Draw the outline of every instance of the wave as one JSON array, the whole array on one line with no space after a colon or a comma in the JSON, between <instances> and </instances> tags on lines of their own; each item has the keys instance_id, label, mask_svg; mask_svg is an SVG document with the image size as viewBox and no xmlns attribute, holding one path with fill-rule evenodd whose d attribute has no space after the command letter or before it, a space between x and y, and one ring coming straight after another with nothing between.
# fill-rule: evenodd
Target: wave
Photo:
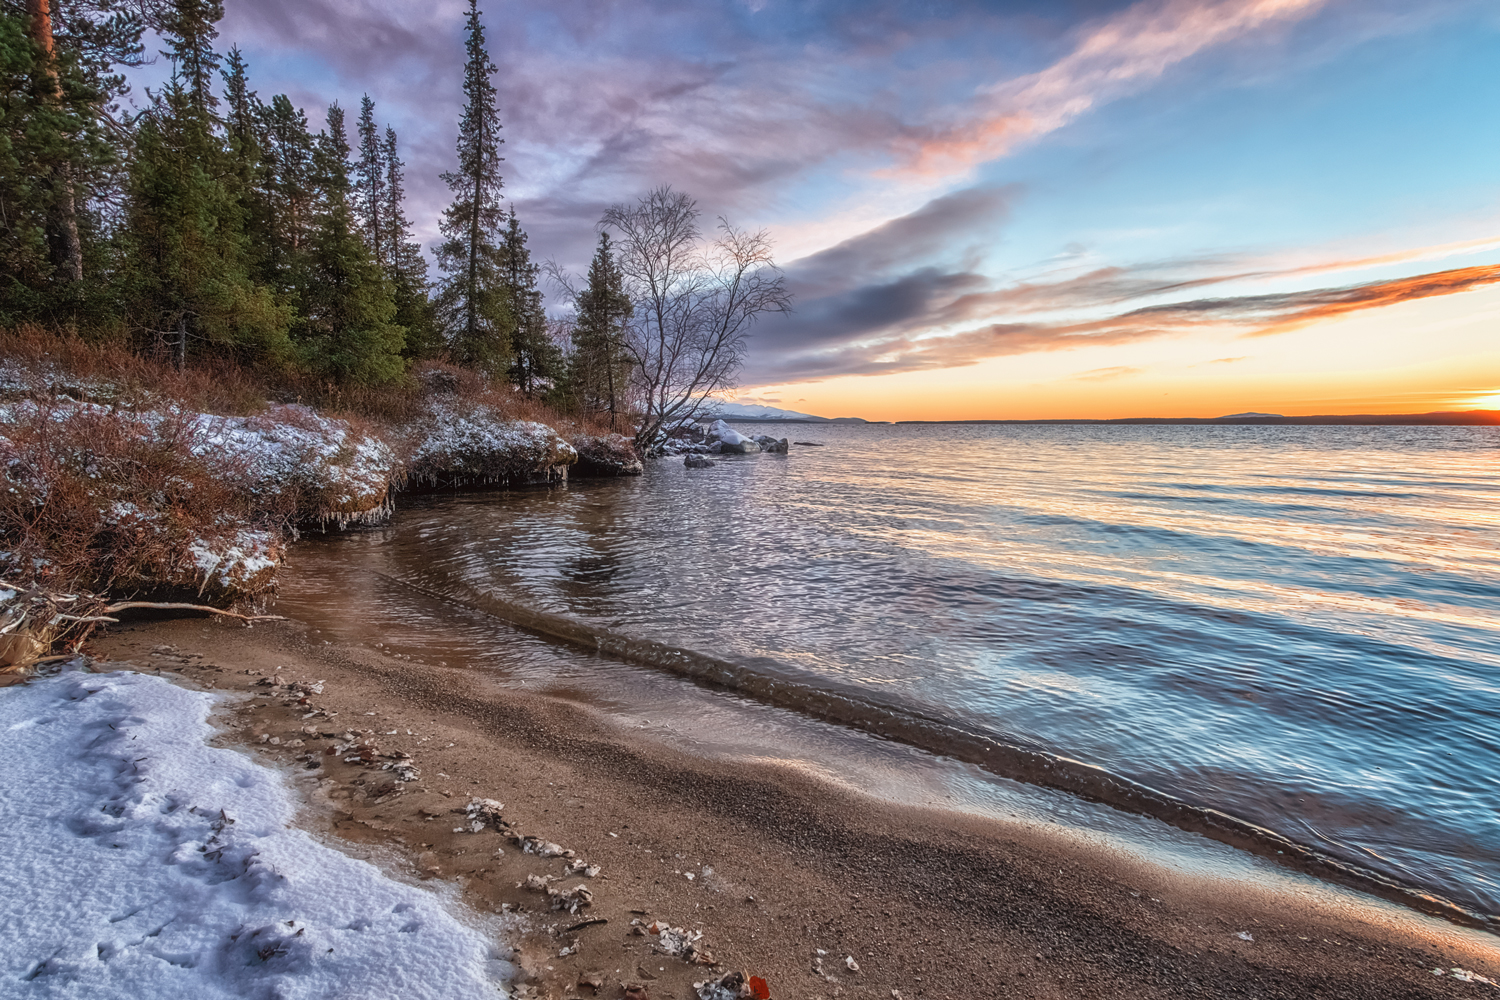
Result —
<instances>
[{"instance_id":1,"label":"wave","mask_svg":"<svg viewBox=\"0 0 1500 1000\"><path fill-rule=\"evenodd\" d=\"M1362 891L1456 923L1500 934L1500 916L1468 908L1427 889L1399 881L1220 810L1190 803L1143 783L1048 749L980 730L937 713L890 701L836 681L810 683L793 669L766 657L748 663L631 636L567 616L519 604L452 578L396 576L381 573L378 577L422 594L503 620L514 627L629 663L670 673L698 683L974 765L1001 777L1061 791L1121 810L1149 817L1269 859L1285 867Z\"/></svg>"}]
</instances>

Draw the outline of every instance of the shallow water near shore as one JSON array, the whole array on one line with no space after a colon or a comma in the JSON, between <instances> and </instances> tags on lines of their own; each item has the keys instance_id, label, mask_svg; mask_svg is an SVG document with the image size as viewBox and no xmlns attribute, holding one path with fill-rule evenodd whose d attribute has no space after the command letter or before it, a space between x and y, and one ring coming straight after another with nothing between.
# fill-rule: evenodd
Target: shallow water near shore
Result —
<instances>
[{"instance_id":1,"label":"shallow water near shore","mask_svg":"<svg viewBox=\"0 0 1500 1000\"><path fill-rule=\"evenodd\" d=\"M403 653L488 667L501 679L589 699L637 725L723 753L773 757L892 798L1070 819L1066 794L1016 785L1009 776L1109 795L1208 811L1484 914L1500 914L1500 635L1499 430L1491 428L792 425L776 432L824 446L728 460L701 472L664 460L637 479L407 501L388 529L315 541L297 549L281 608L340 639L380 642ZM625 652L623 661L537 636L558 633L549 615ZM714 684L684 697L684 682L657 667ZM1097 810L1079 803L1078 824L1096 822Z\"/></svg>"}]
</instances>

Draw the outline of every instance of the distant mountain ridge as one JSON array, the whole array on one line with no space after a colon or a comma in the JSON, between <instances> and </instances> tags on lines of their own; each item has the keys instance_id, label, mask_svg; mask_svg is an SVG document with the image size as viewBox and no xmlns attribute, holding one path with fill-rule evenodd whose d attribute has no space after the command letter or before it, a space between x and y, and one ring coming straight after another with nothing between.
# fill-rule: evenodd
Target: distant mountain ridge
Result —
<instances>
[{"instance_id":1,"label":"distant mountain ridge","mask_svg":"<svg viewBox=\"0 0 1500 1000\"><path fill-rule=\"evenodd\" d=\"M907 420L895 422L905 424L1129 424L1220 425L1259 424L1293 425L1500 426L1500 410L1466 410L1395 414L1360 414L1293 416L1251 411L1210 418L1176 417L1136 417L1105 419L1073 418L1041 419L985 419L938 421ZM830 418L758 404L723 403L710 415L733 421L768 422L842 423L846 424L887 423L855 417Z\"/></svg>"},{"instance_id":2,"label":"distant mountain ridge","mask_svg":"<svg viewBox=\"0 0 1500 1000\"><path fill-rule=\"evenodd\" d=\"M1470 410L1466 411L1440 411L1412 414L1359 414L1292 416L1247 413L1211 418L1168 418L1144 417L1101 419L967 420L953 421L899 421L904 424L950 423L963 424L1031 424L1146 425L1330 425L1353 426L1500 426L1500 410Z\"/></svg>"}]
</instances>

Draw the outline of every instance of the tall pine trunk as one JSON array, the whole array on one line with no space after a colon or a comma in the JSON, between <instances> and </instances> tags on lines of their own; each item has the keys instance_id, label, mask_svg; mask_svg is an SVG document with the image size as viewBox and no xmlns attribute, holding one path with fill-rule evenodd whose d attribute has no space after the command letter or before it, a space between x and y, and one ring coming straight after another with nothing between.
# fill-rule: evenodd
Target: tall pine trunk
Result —
<instances>
[{"instance_id":1,"label":"tall pine trunk","mask_svg":"<svg viewBox=\"0 0 1500 1000\"><path fill-rule=\"evenodd\" d=\"M79 235L75 200L76 196L71 163L63 160L50 166L52 203L48 213L47 240L54 267L70 282L81 281L83 276L81 241ZM62 104L64 96L58 71L49 0L27 0L32 38L41 53L43 74L48 85L45 89L51 101L58 105Z\"/></svg>"}]
</instances>

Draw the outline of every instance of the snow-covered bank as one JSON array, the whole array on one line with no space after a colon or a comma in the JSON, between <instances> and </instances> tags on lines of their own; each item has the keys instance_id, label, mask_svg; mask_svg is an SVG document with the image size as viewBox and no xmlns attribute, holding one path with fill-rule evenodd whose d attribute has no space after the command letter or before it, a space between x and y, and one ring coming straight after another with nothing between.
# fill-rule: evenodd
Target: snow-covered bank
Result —
<instances>
[{"instance_id":1,"label":"snow-covered bank","mask_svg":"<svg viewBox=\"0 0 1500 1000\"><path fill-rule=\"evenodd\" d=\"M235 751L207 746L212 697L145 674L70 672L0 691L0 729L7 737L7 772L0 792L0 901L0 996L135 998L501 997L514 969L502 958L510 951L456 902L395 880L289 826L297 807L282 776Z\"/></svg>"}]
</instances>

